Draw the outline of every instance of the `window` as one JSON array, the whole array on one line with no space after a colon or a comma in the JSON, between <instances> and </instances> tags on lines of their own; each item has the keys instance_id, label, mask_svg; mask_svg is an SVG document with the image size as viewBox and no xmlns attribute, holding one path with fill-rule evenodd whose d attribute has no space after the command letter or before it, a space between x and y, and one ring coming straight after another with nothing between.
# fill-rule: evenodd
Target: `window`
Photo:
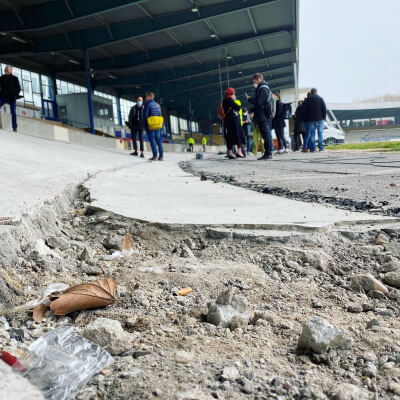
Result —
<instances>
[{"instance_id":1,"label":"window","mask_svg":"<svg viewBox=\"0 0 400 400\"><path fill-rule=\"evenodd\" d=\"M177 116L171 115L170 118L171 129L171 133L174 134L178 135L180 133L179 130L179 120Z\"/></svg>"},{"instance_id":2,"label":"window","mask_svg":"<svg viewBox=\"0 0 400 400\"><path fill-rule=\"evenodd\" d=\"M54 94L52 84L51 78L47 76L43 75L41 75L41 81L43 98L47 100L51 100L54 98Z\"/></svg>"},{"instance_id":3,"label":"window","mask_svg":"<svg viewBox=\"0 0 400 400\"><path fill-rule=\"evenodd\" d=\"M124 124L128 119L130 110L136 103L126 99L121 98L120 100L121 112L122 123Z\"/></svg>"},{"instance_id":4,"label":"window","mask_svg":"<svg viewBox=\"0 0 400 400\"><path fill-rule=\"evenodd\" d=\"M85 93L88 91L85 87L68 82L61 80L56 80L57 89L57 93L61 95L63 94L80 93Z\"/></svg>"},{"instance_id":5,"label":"window","mask_svg":"<svg viewBox=\"0 0 400 400\"><path fill-rule=\"evenodd\" d=\"M187 131L188 131L188 121L182 118L179 118L179 123L180 129Z\"/></svg>"}]
</instances>

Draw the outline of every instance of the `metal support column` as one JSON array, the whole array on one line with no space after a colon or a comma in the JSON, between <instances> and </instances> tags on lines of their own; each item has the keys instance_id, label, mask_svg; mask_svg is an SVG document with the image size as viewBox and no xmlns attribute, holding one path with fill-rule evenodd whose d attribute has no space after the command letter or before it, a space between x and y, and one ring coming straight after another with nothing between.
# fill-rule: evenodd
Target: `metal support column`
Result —
<instances>
[{"instance_id":1,"label":"metal support column","mask_svg":"<svg viewBox=\"0 0 400 400\"><path fill-rule=\"evenodd\" d=\"M295 107L297 108L299 100L299 95L298 78L298 66L296 62L294 64L294 73L295 91Z\"/></svg>"},{"instance_id":2,"label":"metal support column","mask_svg":"<svg viewBox=\"0 0 400 400\"><path fill-rule=\"evenodd\" d=\"M52 101L53 113L53 118L55 121L59 121L59 116L57 100L57 82L56 75L54 74L52 74L51 79L51 86L50 97Z\"/></svg>"},{"instance_id":3,"label":"metal support column","mask_svg":"<svg viewBox=\"0 0 400 400\"><path fill-rule=\"evenodd\" d=\"M123 126L122 117L121 111L120 98L118 95L116 98L117 117L118 119L118 124L121 126Z\"/></svg>"},{"instance_id":4,"label":"metal support column","mask_svg":"<svg viewBox=\"0 0 400 400\"><path fill-rule=\"evenodd\" d=\"M91 77L89 54L88 49L84 49L84 59L86 78L87 93L89 117L90 131L93 134L95 134L94 115L92 96Z\"/></svg>"},{"instance_id":5,"label":"metal support column","mask_svg":"<svg viewBox=\"0 0 400 400\"><path fill-rule=\"evenodd\" d=\"M190 137L193 137L192 124L192 112L191 99L189 99L189 127Z\"/></svg>"},{"instance_id":6,"label":"metal support column","mask_svg":"<svg viewBox=\"0 0 400 400\"><path fill-rule=\"evenodd\" d=\"M210 141L210 145L213 145L213 141L212 128L212 115L210 110L209 113L209 131Z\"/></svg>"}]
</instances>

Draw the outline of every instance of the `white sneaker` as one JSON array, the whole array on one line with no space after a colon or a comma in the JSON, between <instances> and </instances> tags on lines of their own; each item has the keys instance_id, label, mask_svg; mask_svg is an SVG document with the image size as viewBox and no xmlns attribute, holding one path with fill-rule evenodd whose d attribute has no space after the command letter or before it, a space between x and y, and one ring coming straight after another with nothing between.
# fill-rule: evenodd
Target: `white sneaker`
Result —
<instances>
[{"instance_id":1,"label":"white sneaker","mask_svg":"<svg viewBox=\"0 0 400 400\"><path fill-rule=\"evenodd\" d=\"M285 148L284 153L289 153L289 151L290 150L286 149Z\"/></svg>"}]
</instances>

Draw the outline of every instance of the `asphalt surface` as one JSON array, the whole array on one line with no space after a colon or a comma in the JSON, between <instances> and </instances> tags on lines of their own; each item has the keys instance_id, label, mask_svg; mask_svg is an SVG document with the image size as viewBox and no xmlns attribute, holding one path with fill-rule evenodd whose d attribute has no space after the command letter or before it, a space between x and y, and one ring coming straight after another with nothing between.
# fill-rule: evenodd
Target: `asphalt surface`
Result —
<instances>
[{"instance_id":1,"label":"asphalt surface","mask_svg":"<svg viewBox=\"0 0 400 400\"><path fill-rule=\"evenodd\" d=\"M204 160L195 160L185 164L181 164L184 170L218 181L222 181L266 193L310 202L327 203L351 210L369 211L375 213L396 216L400 216L400 153L323 152L314 154L292 153L274 156L273 160L267 161L259 161L252 155L245 159L228 160L222 155L207 155Z\"/></svg>"}]
</instances>

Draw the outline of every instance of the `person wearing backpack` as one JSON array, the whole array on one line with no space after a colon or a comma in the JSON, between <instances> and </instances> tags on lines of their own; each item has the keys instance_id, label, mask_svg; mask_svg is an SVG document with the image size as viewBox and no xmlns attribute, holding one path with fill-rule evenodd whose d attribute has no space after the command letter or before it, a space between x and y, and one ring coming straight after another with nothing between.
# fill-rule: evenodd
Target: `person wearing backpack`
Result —
<instances>
[{"instance_id":1,"label":"person wearing backpack","mask_svg":"<svg viewBox=\"0 0 400 400\"><path fill-rule=\"evenodd\" d=\"M158 148L158 160L163 162L163 150L161 134L162 129L163 125L163 118L161 114L161 107L154 99L155 96L153 92L146 92L146 102L144 108L144 119L146 127L146 131L151 145L153 157L149 159L153 161L157 160L157 146Z\"/></svg>"},{"instance_id":2,"label":"person wearing backpack","mask_svg":"<svg viewBox=\"0 0 400 400\"><path fill-rule=\"evenodd\" d=\"M223 113L224 118L225 136L228 152L228 159L234 159L236 158L233 153L233 146L237 145L237 158L244 158L241 148L241 132L240 117L239 113L241 109L240 105L236 103L235 90L232 88L228 88L225 92L224 101L223 99L221 114Z\"/></svg>"},{"instance_id":3,"label":"person wearing backpack","mask_svg":"<svg viewBox=\"0 0 400 400\"><path fill-rule=\"evenodd\" d=\"M255 73L252 80L255 91L255 97L253 98L246 94L247 101L253 105L254 121L257 125L264 140L265 154L258 160L267 160L272 158L272 154L271 150L272 140L270 125L272 117L272 108L271 104L273 101L271 92L261 73Z\"/></svg>"}]
</instances>

